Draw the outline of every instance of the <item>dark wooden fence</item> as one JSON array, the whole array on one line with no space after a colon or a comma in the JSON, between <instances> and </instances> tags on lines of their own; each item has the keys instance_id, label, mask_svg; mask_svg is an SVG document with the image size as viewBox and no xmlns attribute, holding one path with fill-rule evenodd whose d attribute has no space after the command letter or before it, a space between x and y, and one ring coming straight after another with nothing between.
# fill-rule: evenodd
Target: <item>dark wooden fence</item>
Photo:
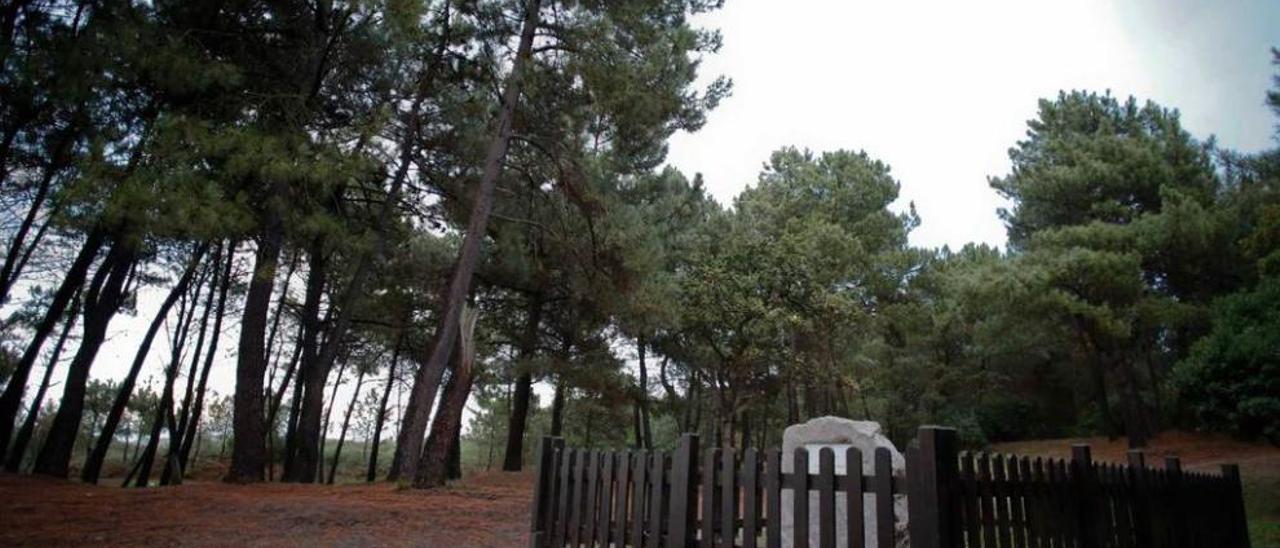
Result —
<instances>
[{"instance_id":1,"label":"dark wooden fence","mask_svg":"<svg viewBox=\"0 0 1280 548\"><path fill-rule=\"evenodd\" d=\"M1128 465L1093 463L1088 446L1074 446L1071 460L959 454L954 429L924 426L906 453L906 476L893 476L889 451L877 449L871 470L863 470L861 451L848 449L846 475L835 475L835 453L827 447L820 451L818 473L804 473L809 454L801 447L793 456L801 473L784 473L779 449L742 451L699 450L697 435L685 434L674 451L595 451L566 448L560 438L543 438L539 450L532 516L531 546L535 548L581 546L654 548L688 546L756 548L782 546L782 492L816 494L819 546L835 548L838 535L851 547L864 545L865 527L875 527L878 548L896 546L904 534L895 530L894 496L906 495L909 511L907 530L912 547L1146 547L1249 546L1237 467L1224 464L1221 476L1181 471L1177 458L1167 458L1164 469L1148 468L1140 451L1130 452ZM794 539L810 539L809 496L791 497ZM866 503L871 505L875 518L866 526L863 517Z\"/></svg>"}]
</instances>

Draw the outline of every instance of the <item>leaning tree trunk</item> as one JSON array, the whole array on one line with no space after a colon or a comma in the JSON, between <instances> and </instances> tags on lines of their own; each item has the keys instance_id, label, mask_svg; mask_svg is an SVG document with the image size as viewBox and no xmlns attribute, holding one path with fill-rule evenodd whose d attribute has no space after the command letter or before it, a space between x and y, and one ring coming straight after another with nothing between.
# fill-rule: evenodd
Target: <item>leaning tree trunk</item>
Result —
<instances>
[{"instance_id":1,"label":"leaning tree trunk","mask_svg":"<svg viewBox=\"0 0 1280 548\"><path fill-rule=\"evenodd\" d=\"M345 413L338 440L329 473L327 483L332 485L335 480L336 470L344 444L346 435L350 424L350 420L357 402L359 398L359 394L363 384L366 372L362 367L359 372L353 396Z\"/></svg>"},{"instance_id":2,"label":"leaning tree trunk","mask_svg":"<svg viewBox=\"0 0 1280 548\"><path fill-rule=\"evenodd\" d=\"M233 407L233 445L232 462L224 481L235 483L253 483L263 481L266 453L263 414L264 400L263 385L266 366L265 337L268 311L284 235L284 229L279 211L269 210L264 229L256 254L254 269L245 301L239 344Z\"/></svg>"},{"instance_id":3,"label":"leaning tree trunk","mask_svg":"<svg viewBox=\"0 0 1280 548\"><path fill-rule=\"evenodd\" d=\"M413 483L415 488L429 488L445 485L448 473L448 457L455 440L455 432L460 425L466 401L470 393L474 377L474 364L475 354L473 334L477 315L474 309L468 307L463 309L459 333L456 365L444 392L439 409L431 426L431 432L421 457Z\"/></svg>"},{"instance_id":4,"label":"leaning tree trunk","mask_svg":"<svg viewBox=\"0 0 1280 548\"><path fill-rule=\"evenodd\" d=\"M79 348L69 367L59 408L49 432L35 462L34 473L66 478L74 445L80 428L89 371L104 340L109 323L122 304L124 283L134 265L135 252L130 245L121 241L116 243L100 268L105 274L97 275L85 295L86 309L83 337Z\"/></svg>"},{"instance_id":5,"label":"leaning tree trunk","mask_svg":"<svg viewBox=\"0 0 1280 548\"><path fill-rule=\"evenodd\" d=\"M4 468L11 473L20 471L22 462L33 434L39 414L40 408L50 383L53 374L66 342L79 314L80 308L80 297L78 291L66 316L63 327L48 362L47 366L28 413L14 440Z\"/></svg>"},{"instance_id":6,"label":"leaning tree trunk","mask_svg":"<svg viewBox=\"0 0 1280 548\"><path fill-rule=\"evenodd\" d=\"M435 395L451 356L458 331L460 314L465 305L493 204L493 195L510 139L513 118L520 92L522 76L531 54L534 35L539 23L540 0L528 0L518 48L503 94L501 110L489 148L465 235L444 301L443 309L432 340L432 349L426 362L417 372L397 442L397 467L393 467L388 479L414 478Z\"/></svg>"},{"instance_id":7,"label":"leaning tree trunk","mask_svg":"<svg viewBox=\"0 0 1280 548\"><path fill-rule=\"evenodd\" d=\"M183 443L188 421L190 420L197 380L199 376L199 368L203 353L207 335L208 323L214 309L219 279L218 274L222 263L221 258L222 247L220 243L215 247L215 252L209 263L206 273L208 277L208 289L201 317L196 345L192 355L178 421L177 428L178 436L170 441L172 447L176 450L177 464L185 469L185 459L183 455ZM199 290L195 293L198 301ZM205 284L202 279L200 285Z\"/></svg>"},{"instance_id":8,"label":"leaning tree trunk","mask_svg":"<svg viewBox=\"0 0 1280 548\"><path fill-rule=\"evenodd\" d=\"M192 448L198 437L199 423L202 414L208 379L220 338L227 297L231 283L231 273L234 262L236 246L235 242L228 242L222 272L220 277L221 283L209 347L206 354L199 382L195 392L195 399L190 417L187 422L185 431L181 433L182 437L179 458L179 462L183 469L187 469L188 457L191 453Z\"/></svg>"},{"instance_id":9,"label":"leaning tree trunk","mask_svg":"<svg viewBox=\"0 0 1280 548\"><path fill-rule=\"evenodd\" d=\"M331 415L336 399L337 392L342 382L346 367L348 362L344 361L339 368L328 402L329 402L324 414L323 423L320 429L320 443L318 447L317 460L314 477L305 482L311 483L311 481L320 482L324 480L322 459L325 449L325 444L329 430Z\"/></svg>"},{"instance_id":10,"label":"leaning tree trunk","mask_svg":"<svg viewBox=\"0 0 1280 548\"><path fill-rule=\"evenodd\" d=\"M30 205L11 241L2 266L0 266L0 303L7 302L11 290L22 274L25 263L24 257L30 257L30 252L38 246L45 233L44 227L38 230L31 242L27 242L27 238L49 194L54 178L63 168L68 160L66 152L72 141L71 136L64 136L61 143L56 146L54 153L56 159L47 166L38 184ZM4 180L4 176L0 176L0 181Z\"/></svg>"},{"instance_id":11,"label":"leaning tree trunk","mask_svg":"<svg viewBox=\"0 0 1280 548\"><path fill-rule=\"evenodd\" d=\"M173 409L176 403L176 388L177 376L182 366L182 353L194 319L199 294L198 289L188 309L185 320L179 325L179 335L171 350L170 368L173 381L169 383L169 404L165 409L169 440L164 463L160 478L160 485L169 485L180 484L183 476L179 458L180 448L177 419Z\"/></svg>"},{"instance_id":12,"label":"leaning tree trunk","mask_svg":"<svg viewBox=\"0 0 1280 548\"><path fill-rule=\"evenodd\" d=\"M96 484L116 430L125 412L138 376L145 361L156 335L172 307L187 290L201 262L206 246L201 245L194 251L188 264L182 275L166 297L150 324L136 352L130 369L122 381L99 436L81 471L81 480L86 483Z\"/></svg>"},{"instance_id":13,"label":"leaning tree trunk","mask_svg":"<svg viewBox=\"0 0 1280 548\"><path fill-rule=\"evenodd\" d=\"M7 449L17 415L20 409L27 380L34 365L39 356L42 345L62 318L74 295L78 293L86 280L89 269L106 240L106 233L96 228L91 231L53 296L52 300L43 317L37 325L0 398L0 453Z\"/></svg>"},{"instance_id":14,"label":"leaning tree trunk","mask_svg":"<svg viewBox=\"0 0 1280 548\"><path fill-rule=\"evenodd\" d=\"M148 487L150 480L150 475L158 449L161 434L166 424L166 419L171 413L173 394L173 387L176 375L177 364L171 362L170 366L165 369L165 383L162 390L161 399L157 407L150 435L146 446L140 459L135 487Z\"/></svg>"},{"instance_id":15,"label":"leaning tree trunk","mask_svg":"<svg viewBox=\"0 0 1280 548\"><path fill-rule=\"evenodd\" d=\"M538 339L538 329L541 321L542 301L541 296L532 296L527 310L525 330L520 342L518 367L522 368L516 382L508 428L508 434L503 465L503 471L521 471L524 454L523 441L526 428L532 387L532 373L529 369L529 361L536 351Z\"/></svg>"},{"instance_id":16,"label":"leaning tree trunk","mask_svg":"<svg viewBox=\"0 0 1280 548\"><path fill-rule=\"evenodd\" d=\"M390 396L393 387L396 381L395 375L400 356L401 347L403 343L403 333L399 333L397 337L388 373L387 381L380 401L378 413L376 417L370 451L366 481L371 482L375 481L377 470L377 464L382 432L387 415Z\"/></svg>"}]
</instances>

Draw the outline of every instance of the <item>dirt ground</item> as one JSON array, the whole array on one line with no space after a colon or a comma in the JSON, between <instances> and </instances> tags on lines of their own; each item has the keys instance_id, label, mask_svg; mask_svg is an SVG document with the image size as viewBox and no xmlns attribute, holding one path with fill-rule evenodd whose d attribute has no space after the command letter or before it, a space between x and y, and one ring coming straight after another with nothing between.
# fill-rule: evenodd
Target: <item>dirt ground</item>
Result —
<instances>
[{"instance_id":1,"label":"dirt ground","mask_svg":"<svg viewBox=\"0 0 1280 548\"><path fill-rule=\"evenodd\" d=\"M0 473L0 546L60 545L301 546L439 546L451 548L526 546L532 474L475 473L448 488L430 491L402 490L384 483L323 486L274 483L248 486L226 485L216 481L194 481L178 487L130 489ZM1254 546L1280 546L1280 449L1266 445L1242 443L1224 437L1172 432L1159 436L1148 450L1148 462L1160 466L1167 453L1181 456L1184 468L1216 472L1222 463L1235 462L1241 466ZM1089 439L1047 440L996 445L995 452L1068 457L1071 443L1091 443L1095 461L1125 462L1124 440ZM213 471L200 477L218 477Z\"/></svg>"},{"instance_id":2,"label":"dirt ground","mask_svg":"<svg viewBox=\"0 0 1280 548\"><path fill-rule=\"evenodd\" d=\"M448 488L428 491L399 490L389 484L321 486L288 484L229 485L218 482L190 482L181 486L149 489L127 489L0 473L0 546L59 545L265 546L378 546L505 547L526 545L532 474L481 473Z\"/></svg>"}]
</instances>

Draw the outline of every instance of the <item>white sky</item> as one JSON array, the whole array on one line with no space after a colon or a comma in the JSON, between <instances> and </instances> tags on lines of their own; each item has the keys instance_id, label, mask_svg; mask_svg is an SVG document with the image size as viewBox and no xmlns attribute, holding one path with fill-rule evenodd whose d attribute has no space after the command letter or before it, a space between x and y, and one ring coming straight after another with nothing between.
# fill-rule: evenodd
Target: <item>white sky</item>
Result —
<instances>
[{"instance_id":1,"label":"white sky","mask_svg":"<svg viewBox=\"0 0 1280 548\"><path fill-rule=\"evenodd\" d=\"M723 29L724 49L703 63L704 80L727 74L735 81L734 91L697 134L679 134L671 142L669 162L689 175L701 171L712 194L725 205L755 178L771 151L790 145L814 150L861 149L889 164L902 187L900 207L913 200L924 223L912 236L913 245L957 247L972 241L1003 245L1006 235L994 211L1002 202L988 186L986 177L1008 173L1007 150L1025 135L1026 121L1035 116L1037 101L1065 89L1111 90L1115 96L1148 99L1182 110L1185 126L1200 138L1216 132L1222 145L1250 151L1270 146L1274 119L1262 103L1273 72L1268 48L1280 43L1280 2L1254 1L970 1L788 1L730 0L723 10L697 20L703 26Z\"/></svg>"},{"instance_id":2,"label":"white sky","mask_svg":"<svg viewBox=\"0 0 1280 548\"><path fill-rule=\"evenodd\" d=\"M1024 136L1026 120L1035 116L1037 100L1065 89L1111 90L1114 95L1151 99L1182 111L1185 126L1200 138L1215 133L1223 146L1252 152L1272 145L1274 120L1262 101L1274 73L1268 48L1280 44L1280 2L1260 0L1223 1L1079 0L1054 2L1021 0L956 2L906 1L731 0L722 11L699 18L698 23L723 30L724 49L703 63L704 81L723 74L735 79L734 91L697 134L679 134L671 141L669 162L689 174L702 173L713 195L725 205L754 179L771 151L788 144L814 150L861 149L890 164L903 189L900 207L913 200L924 223L912 236L913 245L958 247L972 241L1003 245L1005 236L995 212L1001 201L987 185L987 177L1008 172L1007 149ZM150 290L141 295L138 316L118 316L93 371L93 377L121 379L165 290ZM211 387L224 395L233 391L237 316L229 317L211 380ZM152 349L143 378L159 375L168 354L167 337L161 337ZM344 409L351 390L343 390L336 411ZM32 373L36 383L43 368Z\"/></svg>"}]
</instances>

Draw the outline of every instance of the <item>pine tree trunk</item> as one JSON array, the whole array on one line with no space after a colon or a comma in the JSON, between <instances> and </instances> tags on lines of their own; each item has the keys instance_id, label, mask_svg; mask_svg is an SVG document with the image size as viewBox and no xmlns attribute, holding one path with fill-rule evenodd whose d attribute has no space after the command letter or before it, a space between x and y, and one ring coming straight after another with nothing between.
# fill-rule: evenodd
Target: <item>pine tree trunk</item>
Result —
<instances>
[{"instance_id":1,"label":"pine tree trunk","mask_svg":"<svg viewBox=\"0 0 1280 548\"><path fill-rule=\"evenodd\" d=\"M293 430L292 442L286 439L286 452L292 456L286 458L284 471L282 479L287 482L313 483L322 469L320 449L320 430L324 399L323 394L329 371L323 368L318 355L321 325L319 308L327 282L327 263L321 240L317 239L312 242L309 258L309 269L301 320L303 330L301 360L299 379L301 396L297 426Z\"/></svg>"},{"instance_id":2,"label":"pine tree trunk","mask_svg":"<svg viewBox=\"0 0 1280 548\"><path fill-rule=\"evenodd\" d=\"M342 382L347 365L347 361L343 361L339 368L325 411L319 437L319 444L315 472L311 479L304 482L308 483L315 481L320 482L324 481L323 458L330 425L330 421L333 408L336 403L336 394Z\"/></svg>"},{"instance_id":3,"label":"pine tree trunk","mask_svg":"<svg viewBox=\"0 0 1280 548\"><path fill-rule=\"evenodd\" d=\"M283 311L287 302L292 278L296 270L299 254L293 254L290 259L282 281L280 292L275 309L272 315L271 323L266 340L266 349L265 354L269 359L271 369L267 384L267 392L269 394L279 362L279 351L280 345L278 341L279 328L283 317Z\"/></svg>"},{"instance_id":4,"label":"pine tree trunk","mask_svg":"<svg viewBox=\"0 0 1280 548\"><path fill-rule=\"evenodd\" d=\"M351 417L359 397L360 391L364 382L365 370L361 369L358 374L357 382L353 396L345 413L334 455L327 482L330 485L334 484L336 471L349 426Z\"/></svg>"},{"instance_id":5,"label":"pine tree trunk","mask_svg":"<svg viewBox=\"0 0 1280 548\"><path fill-rule=\"evenodd\" d=\"M10 472L19 472L35 428L41 406L64 347L69 335L75 324L80 312L80 294L78 291L73 300L54 348L50 357L45 371L28 413L11 446L9 456L5 464L5 469Z\"/></svg>"},{"instance_id":6,"label":"pine tree trunk","mask_svg":"<svg viewBox=\"0 0 1280 548\"><path fill-rule=\"evenodd\" d=\"M160 485L169 485L180 484L183 473L178 455L180 451L177 419L174 407L176 403L176 388L177 376L182 364L182 352L186 345L186 341L190 333L190 327L193 322L198 299L193 298L185 319L180 323L179 328L180 333L171 349L170 374L173 378L169 388L169 404L165 409L168 431L169 441L160 478ZM199 297L197 289L195 297ZM182 316L180 306L180 317Z\"/></svg>"},{"instance_id":7,"label":"pine tree trunk","mask_svg":"<svg viewBox=\"0 0 1280 548\"><path fill-rule=\"evenodd\" d=\"M58 411L35 462L34 473L66 478L75 442L80 429L86 386L91 366L105 338L107 327L122 303L124 283L134 265L134 251L127 243L116 242L85 294L86 309L82 341L76 354L69 366Z\"/></svg>"},{"instance_id":8,"label":"pine tree trunk","mask_svg":"<svg viewBox=\"0 0 1280 548\"><path fill-rule=\"evenodd\" d=\"M467 308L462 313L455 367L442 395L440 407L431 426L431 432L420 458L413 484L415 488L429 488L445 485L448 473L448 456L455 438L455 430L459 428L466 402L470 393L475 373L473 337L476 315L474 309Z\"/></svg>"},{"instance_id":9,"label":"pine tree trunk","mask_svg":"<svg viewBox=\"0 0 1280 548\"><path fill-rule=\"evenodd\" d=\"M157 408L148 442L141 457L136 479L136 487L149 487L150 475L158 450L160 437L166 423L166 418L171 412L173 400L173 387L176 375L177 364L171 362L170 366L165 369L165 383L162 389L160 402Z\"/></svg>"},{"instance_id":10,"label":"pine tree trunk","mask_svg":"<svg viewBox=\"0 0 1280 548\"><path fill-rule=\"evenodd\" d=\"M233 410L233 441L232 462L224 481L235 483L251 483L263 481L266 456L264 414L264 397L263 384L266 367L265 338L267 315L284 234L280 212L268 211L267 221L256 253L254 269L245 301L239 344Z\"/></svg>"},{"instance_id":11,"label":"pine tree trunk","mask_svg":"<svg viewBox=\"0 0 1280 548\"><path fill-rule=\"evenodd\" d=\"M641 448L648 449L652 447L652 438L650 430L650 420L648 400L648 378L646 358L647 341L642 337L637 340L639 376L639 391L637 404L638 408L639 418L637 434L638 444Z\"/></svg>"},{"instance_id":12,"label":"pine tree trunk","mask_svg":"<svg viewBox=\"0 0 1280 548\"><path fill-rule=\"evenodd\" d=\"M416 374L397 444L397 467L393 468L388 479L415 478L422 446L422 439L428 424L436 392L450 359L459 328L459 318L468 295L493 204L493 195L510 139L512 123L520 92L523 73L531 55L533 38L539 23L540 0L527 0L518 49L503 94L500 114L496 124L494 137L490 143L464 239L449 283L439 321L433 336L429 357Z\"/></svg>"},{"instance_id":13,"label":"pine tree trunk","mask_svg":"<svg viewBox=\"0 0 1280 548\"><path fill-rule=\"evenodd\" d=\"M85 283L89 269L106 241L105 233L98 229L93 229L88 236L55 293L49 306L41 320L35 327L32 337L9 379L4 391L0 398L0 452L5 451L8 447L16 419L21 406L26 383L44 342L64 315L67 306Z\"/></svg>"},{"instance_id":14,"label":"pine tree trunk","mask_svg":"<svg viewBox=\"0 0 1280 548\"><path fill-rule=\"evenodd\" d=\"M507 441L502 470L507 471L521 471L524 455L523 442L526 428L532 388L532 374L529 370L529 363L536 351L543 304L540 296L532 296L527 310L525 330L520 342L518 367L522 369L517 379L513 394L511 412L509 418Z\"/></svg>"},{"instance_id":15,"label":"pine tree trunk","mask_svg":"<svg viewBox=\"0 0 1280 548\"><path fill-rule=\"evenodd\" d=\"M217 292L217 272L221 265L221 245L218 245L196 290L196 301L200 293L199 287L204 285L207 277L208 289L199 325L196 344L192 355L182 402L180 406L180 414L178 418L178 429L179 433L185 433L187 423L190 419L191 407L194 397L195 388L199 375L199 368L206 340L209 320L212 314L215 299ZM175 445L180 449L182 439L178 438Z\"/></svg>"},{"instance_id":16,"label":"pine tree trunk","mask_svg":"<svg viewBox=\"0 0 1280 548\"><path fill-rule=\"evenodd\" d=\"M22 258L29 255L29 251L39 245L45 231L40 229L30 243L26 241L39 213L43 207L52 185L53 179L62 168L60 165L62 161L54 160L45 170L37 186L36 192L29 207L11 241L2 266L0 266L0 303L8 302L9 292L20 277L25 263ZM66 138L66 142L59 145L55 155L62 157L66 154L61 151L70 144L70 138Z\"/></svg>"},{"instance_id":17,"label":"pine tree trunk","mask_svg":"<svg viewBox=\"0 0 1280 548\"><path fill-rule=\"evenodd\" d=\"M271 443L271 453L268 457L269 469L269 479L274 479L275 457L275 441L278 436L276 424L279 409L282 404L283 395L290 385L299 363L302 349L301 338L301 332L295 343L291 358L286 368L285 374L274 395L269 399L266 423L268 427L268 439ZM288 439L296 435L296 414L297 406L291 406L290 422L286 426L286 454L288 451ZM295 382L295 386L299 384Z\"/></svg>"},{"instance_id":18,"label":"pine tree trunk","mask_svg":"<svg viewBox=\"0 0 1280 548\"><path fill-rule=\"evenodd\" d=\"M397 337L388 373L387 381L380 401L379 410L376 417L370 451L366 481L371 482L375 481L381 438L381 434L388 412L388 406L391 392L396 380L396 369L399 361L401 348L403 343L403 333L400 333Z\"/></svg>"},{"instance_id":19,"label":"pine tree trunk","mask_svg":"<svg viewBox=\"0 0 1280 548\"><path fill-rule=\"evenodd\" d=\"M447 478L450 480L457 480L462 478L461 461L461 434L462 424L459 420L454 429L453 440L453 444L451 445L447 460Z\"/></svg>"},{"instance_id":20,"label":"pine tree trunk","mask_svg":"<svg viewBox=\"0 0 1280 548\"><path fill-rule=\"evenodd\" d=\"M209 345L195 395L192 412L182 436L179 461L185 471L187 468L188 460L193 444L198 441L199 423L202 415L208 379L220 339L222 323L224 318L227 298L231 282L231 273L235 257L236 246L235 242L228 242L220 280L219 295Z\"/></svg>"},{"instance_id":21,"label":"pine tree trunk","mask_svg":"<svg viewBox=\"0 0 1280 548\"><path fill-rule=\"evenodd\" d=\"M86 483L96 484L116 430L125 412L138 376L154 341L155 337L172 307L187 290L201 262L206 246L200 245L193 253L186 268L176 284L171 289L150 324L136 352L129 371L121 382L117 394L109 411L101 433L83 467L81 473L81 480Z\"/></svg>"},{"instance_id":22,"label":"pine tree trunk","mask_svg":"<svg viewBox=\"0 0 1280 548\"><path fill-rule=\"evenodd\" d=\"M565 401L565 396L564 379L559 379L556 384L553 397L552 406L551 429L550 435L554 437L560 437L563 433L563 424Z\"/></svg>"}]
</instances>

